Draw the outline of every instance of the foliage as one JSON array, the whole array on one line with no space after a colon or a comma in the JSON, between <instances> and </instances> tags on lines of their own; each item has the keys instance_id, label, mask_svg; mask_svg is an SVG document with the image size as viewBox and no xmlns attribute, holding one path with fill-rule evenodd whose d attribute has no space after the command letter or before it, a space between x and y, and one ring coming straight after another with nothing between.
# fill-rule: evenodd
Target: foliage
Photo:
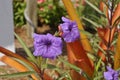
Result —
<instances>
[{"instance_id":1,"label":"foliage","mask_svg":"<svg viewBox=\"0 0 120 80\"><path fill-rule=\"evenodd\" d=\"M57 29L58 24L62 22L61 19L61 17L66 15L66 12L61 2L59 1L61 0L44 0L44 2L38 4L38 16L42 19L43 19L46 24L50 25L51 29L55 32Z\"/></svg>"},{"instance_id":2,"label":"foliage","mask_svg":"<svg viewBox=\"0 0 120 80\"><path fill-rule=\"evenodd\" d=\"M119 62L120 56L120 44L119 39L120 41L120 35L119 28L117 28L120 22L120 1L110 0L109 2L105 0L97 0L95 3L95 0L82 0L86 3L83 7L79 7L84 9L80 11L82 14L78 15L81 16L84 24L84 26L87 26L94 27L93 29L97 31L93 34L86 31L84 31L82 24L81 24L77 14L75 12L71 1L66 2L66 0L63 0L64 5L66 6L66 10L68 11L68 14L71 19L66 18L62 17L62 24L57 23L59 30L54 34L54 38L44 34L41 34L34 36L35 40L34 41L34 49L35 49L33 53L31 52L30 51L26 45L19 36L15 33L15 35L23 47L26 52L27 56L27 58L23 58L23 57L8 50L2 47L0 47L0 52L8 56L6 56L2 57L1 60L9 65L18 69L23 72L24 71L25 71L25 75L29 75L35 80L39 80L40 78L43 80L64 80L62 79L71 80L119 80L120 70L120 60ZM65 44L66 44L67 55L65 56L61 56L56 57L57 52L59 53L61 52L61 45L59 45L58 37L63 39ZM44 20L49 24L49 18L51 15L53 19L54 19L53 15L46 14L42 16L43 20L44 18L48 20L48 21ZM18 74L8 75L5 74L0 76L1 77L11 76L11 77L15 76L18 77ZM50 10L51 9L44 9L50 12L53 12L48 10ZM108 15L108 11L109 9L111 14ZM55 56L56 58L50 58L51 56ZM42 4L38 6L46 5L39 3ZM49 75L46 73L50 72L50 74ZM52 2L57 4L59 4L56 2ZM49 15L48 19L47 17L46 15ZM58 46L60 49L56 49ZM35 56L34 53L38 53ZM55 22L50 22L51 23L53 24ZM54 10L54 5L53 8ZM10 64L13 63L15 64ZM29 71L31 72L26 72Z\"/></svg>"},{"instance_id":3,"label":"foliage","mask_svg":"<svg viewBox=\"0 0 120 80\"><path fill-rule=\"evenodd\" d=\"M16 27L20 27L25 24L26 24L26 21L24 17L24 10L26 6L25 2L22 0L13 0L13 6L14 20L14 24Z\"/></svg>"}]
</instances>

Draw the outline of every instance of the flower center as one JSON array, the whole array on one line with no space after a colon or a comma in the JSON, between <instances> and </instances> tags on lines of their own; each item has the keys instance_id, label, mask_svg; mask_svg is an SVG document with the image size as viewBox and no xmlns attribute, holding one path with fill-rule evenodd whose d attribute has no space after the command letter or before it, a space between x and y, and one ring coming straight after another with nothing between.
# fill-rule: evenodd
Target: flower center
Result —
<instances>
[{"instance_id":1,"label":"flower center","mask_svg":"<svg viewBox=\"0 0 120 80\"><path fill-rule=\"evenodd\" d=\"M51 41L46 41L45 45L50 46L51 45Z\"/></svg>"},{"instance_id":2,"label":"flower center","mask_svg":"<svg viewBox=\"0 0 120 80\"><path fill-rule=\"evenodd\" d=\"M70 33L72 30L72 28L70 26L69 29Z\"/></svg>"}]
</instances>

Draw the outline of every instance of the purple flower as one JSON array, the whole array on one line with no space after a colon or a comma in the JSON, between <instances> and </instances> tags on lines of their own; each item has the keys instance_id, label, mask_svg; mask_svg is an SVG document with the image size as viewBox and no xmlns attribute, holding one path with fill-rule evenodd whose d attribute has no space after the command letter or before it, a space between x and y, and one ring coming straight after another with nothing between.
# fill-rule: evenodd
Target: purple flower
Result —
<instances>
[{"instance_id":1,"label":"purple flower","mask_svg":"<svg viewBox=\"0 0 120 80\"><path fill-rule=\"evenodd\" d=\"M118 80L119 72L114 70L108 66L107 65L107 70L109 71L105 72L104 71L104 76L105 80Z\"/></svg>"},{"instance_id":2,"label":"purple flower","mask_svg":"<svg viewBox=\"0 0 120 80\"><path fill-rule=\"evenodd\" d=\"M76 40L77 39L79 39L80 35L77 25L75 21L72 21L64 17L62 17L62 21L65 23L61 24L59 25L61 26L59 26L63 34L62 35L62 36L66 42L72 42Z\"/></svg>"},{"instance_id":3,"label":"purple flower","mask_svg":"<svg viewBox=\"0 0 120 80\"><path fill-rule=\"evenodd\" d=\"M35 56L41 56L45 58L49 58L52 59L56 58L56 56L60 55L62 52L62 42L61 38L53 36L52 35L48 33L49 34L45 35L34 34L34 48L35 50L33 54Z\"/></svg>"}]
</instances>

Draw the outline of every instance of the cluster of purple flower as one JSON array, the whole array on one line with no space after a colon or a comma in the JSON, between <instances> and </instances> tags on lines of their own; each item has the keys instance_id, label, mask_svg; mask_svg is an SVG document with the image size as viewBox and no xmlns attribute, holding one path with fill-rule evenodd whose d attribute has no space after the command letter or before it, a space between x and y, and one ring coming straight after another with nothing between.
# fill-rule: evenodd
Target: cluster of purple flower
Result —
<instances>
[{"instance_id":1,"label":"cluster of purple flower","mask_svg":"<svg viewBox=\"0 0 120 80\"><path fill-rule=\"evenodd\" d=\"M108 66L107 65L107 70L109 71L105 72L104 71L104 76L105 80L120 80L118 79L119 73L119 71L116 71L111 68Z\"/></svg>"},{"instance_id":2,"label":"cluster of purple flower","mask_svg":"<svg viewBox=\"0 0 120 80\"><path fill-rule=\"evenodd\" d=\"M56 56L60 55L62 52L62 39L60 37L56 37L48 33L47 35L35 34L34 35L34 48L35 50L33 54L35 56L42 56L44 58L48 58L52 59L56 58ZM68 19L64 17L62 17L62 19L64 23L60 24L60 28L63 34L61 35L63 39L67 42L72 42L79 38L80 36L78 28L76 23L75 22Z\"/></svg>"}]
</instances>

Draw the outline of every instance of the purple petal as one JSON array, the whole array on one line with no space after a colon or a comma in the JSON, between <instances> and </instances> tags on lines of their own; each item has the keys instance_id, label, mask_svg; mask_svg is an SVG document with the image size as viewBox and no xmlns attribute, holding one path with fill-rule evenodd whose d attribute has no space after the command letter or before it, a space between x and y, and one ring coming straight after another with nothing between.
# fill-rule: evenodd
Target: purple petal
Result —
<instances>
[{"instance_id":1,"label":"purple petal","mask_svg":"<svg viewBox=\"0 0 120 80\"><path fill-rule=\"evenodd\" d=\"M66 22L70 22L70 20L68 18L64 17L62 17L62 21Z\"/></svg>"},{"instance_id":2,"label":"purple petal","mask_svg":"<svg viewBox=\"0 0 120 80\"><path fill-rule=\"evenodd\" d=\"M105 80L118 80L119 72L112 69L111 67L107 66L107 70L109 71L105 72L104 71L104 76Z\"/></svg>"},{"instance_id":3,"label":"purple petal","mask_svg":"<svg viewBox=\"0 0 120 80\"><path fill-rule=\"evenodd\" d=\"M75 21L72 21L64 17L62 17L62 20L65 22L62 24L60 24L61 29L63 33L62 35L63 39L67 42L71 42L75 41L75 40L80 38L79 30L78 29L77 25Z\"/></svg>"},{"instance_id":4,"label":"purple petal","mask_svg":"<svg viewBox=\"0 0 120 80\"><path fill-rule=\"evenodd\" d=\"M112 80L113 78L111 73L109 72L104 72L104 78L107 80Z\"/></svg>"},{"instance_id":5,"label":"purple petal","mask_svg":"<svg viewBox=\"0 0 120 80\"><path fill-rule=\"evenodd\" d=\"M62 52L62 42L61 38L57 37L54 36L48 33L47 35L42 35L34 34L34 48L35 50L33 54L35 56L41 56L45 58L48 58L52 59L61 54Z\"/></svg>"}]
</instances>

